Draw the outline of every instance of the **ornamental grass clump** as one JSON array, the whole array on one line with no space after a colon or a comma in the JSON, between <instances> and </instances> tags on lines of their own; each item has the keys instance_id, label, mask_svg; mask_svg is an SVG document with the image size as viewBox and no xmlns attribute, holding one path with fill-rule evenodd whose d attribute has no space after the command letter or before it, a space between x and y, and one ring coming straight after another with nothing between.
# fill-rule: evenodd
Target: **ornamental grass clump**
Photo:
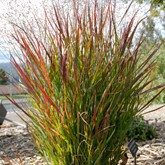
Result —
<instances>
[{"instance_id":1,"label":"ornamental grass clump","mask_svg":"<svg viewBox=\"0 0 165 165\"><path fill-rule=\"evenodd\" d=\"M121 158L124 151L122 147L126 141L126 135L130 124L134 116L148 106L152 101L160 92L150 100L143 102L143 95L153 90L146 87L154 80L148 79L151 72L155 64L153 57L156 50L148 56L142 63L138 51L142 43L142 38L134 45L133 40L137 27L141 21L134 23L137 12L135 13L127 24L122 23L127 13L125 13L120 22L117 23L115 17L115 6L107 2L107 4L101 4L99 1L95 0L94 4L85 3L80 9L78 4L73 0L73 9L69 13L55 4L49 13L45 8L45 18L43 24L36 19L36 23L38 31L29 22L29 29L14 25L15 33L12 35L17 42L21 51L22 56L19 56L19 62L13 58L13 62L20 76L27 91L31 97L30 103L34 106L28 109L19 107L31 120L27 122L33 138L34 142L40 153L48 164L57 165L108 165L116 165Z\"/></svg>"}]
</instances>

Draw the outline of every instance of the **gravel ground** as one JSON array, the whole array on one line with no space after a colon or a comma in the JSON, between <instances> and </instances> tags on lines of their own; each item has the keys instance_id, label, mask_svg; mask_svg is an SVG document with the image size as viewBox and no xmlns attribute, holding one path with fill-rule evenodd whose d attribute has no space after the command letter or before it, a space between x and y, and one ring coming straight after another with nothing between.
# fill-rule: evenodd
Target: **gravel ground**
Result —
<instances>
[{"instance_id":1,"label":"gravel ground","mask_svg":"<svg viewBox=\"0 0 165 165\"><path fill-rule=\"evenodd\" d=\"M37 150L32 143L32 141L27 130L27 128L13 124L4 124L6 125L2 125L0 129L0 165L24 165L43 165L47 163L44 163L41 157L37 155Z\"/></svg>"}]
</instances>

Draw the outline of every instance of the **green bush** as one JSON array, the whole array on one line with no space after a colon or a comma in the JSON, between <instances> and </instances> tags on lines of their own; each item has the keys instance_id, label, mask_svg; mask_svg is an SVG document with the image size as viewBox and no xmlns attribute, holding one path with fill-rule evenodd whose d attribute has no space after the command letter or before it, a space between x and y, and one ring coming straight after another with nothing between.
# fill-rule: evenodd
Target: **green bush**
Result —
<instances>
[{"instance_id":1,"label":"green bush","mask_svg":"<svg viewBox=\"0 0 165 165\"><path fill-rule=\"evenodd\" d=\"M42 27L36 19L36 25L34 30L33 28L34 22L27 27L22 27L14 26L15 30L14 38L20 47L22 53L22 57L19 56L21 62L17 62L13 57L13 62L32 100L30 101L34 108L29 110L22 108L23 112L28 115L31 120L28 124L35 144L43 157L47 162L53 165L78 165L82 164L89 165L98 165L107 164L116 165L124 152L122 148L126 141L126 135L133 118L136 114L144 109L151 103L153 99L142 102L144 95L153 90L145 91L145 87L150 83L150 79L144 83L154 68L155 64L152 60L154 53L150 54L144 61L140 62L140 55L138 51L141 45L142 37L135 46L132 41L136 30L140 22L134 24L136 13L130 20L127 25L121 22L120 24L115 22L115 7L109 3L102 5L96 0L94 5L87 3L79 9L76 1L73 1L73 12L68 12L56 5L51 11L45 11L45 21ZM38 33L34 32L38 26ZM160 91L155 97L159 95Z\"/></svg>"},{"instance_id":2,"label":"green bush","mask_svg":"<svg viewBox=\"0 0 165 165\"><path fill-rule=\"evenodd\" d=\"M156 132L152 125L148 125L150 124L146 122L142 116L135 116L129 127L129 129L127 133L128 140L134 139L138 141L142 141L151 140L156 137Z\"/></svg>"}]
</instances>

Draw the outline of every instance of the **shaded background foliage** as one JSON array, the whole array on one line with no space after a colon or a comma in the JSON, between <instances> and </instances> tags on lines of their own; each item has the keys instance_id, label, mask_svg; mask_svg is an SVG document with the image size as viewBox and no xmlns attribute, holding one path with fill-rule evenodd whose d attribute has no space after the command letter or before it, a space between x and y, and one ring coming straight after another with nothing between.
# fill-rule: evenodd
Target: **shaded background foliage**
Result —
<instances>
[{"instance_id":1,"label":"shaded background foliage","mask_svg":"<svg viewBox=\"0 0 165 165\"><path fill-rule=\"evenodd\" d=\"M2 69L0 67L0 85L6 85L8 81L8 78L6 72Z\"/></svg>"}]
</instances>

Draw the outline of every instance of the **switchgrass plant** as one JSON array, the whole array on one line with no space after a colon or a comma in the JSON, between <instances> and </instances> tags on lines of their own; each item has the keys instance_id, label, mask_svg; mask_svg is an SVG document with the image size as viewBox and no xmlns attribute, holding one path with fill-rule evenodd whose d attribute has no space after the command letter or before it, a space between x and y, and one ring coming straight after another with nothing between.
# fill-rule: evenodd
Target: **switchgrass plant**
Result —
<instances>
[{"instance_id":1,"label":"switchgrass plant","mask_svg":"<svg viewBox=\"0 0 165 165\"><path fill-rule=\"evenodd\" d=\"M126 25L123 21L128 11L122 17L120 22L116 22L115 13L115 6L108 2L102 5L99 1L95 0L94 4L85 3L80 9L77 1L73 1L73 10L69 11L64 10L57 5L53 5L53 9L50 11L45 10L45 20L43 24L37 18L35 29L33 27L34 23L29 23L29 28L14 25L15 32L13 36L21 51L22 57L18 53L19 62L13 58L13 62L22 80L24 86L31 97L30 103L35 107L28 110L17 105L31 120L27 122L33 138L34 142L40 153L48 164L57 165L104 165L108 164L112 165L116 165L121 158L124 152L122 147L126 141L126 134L133 117L147 107L160 92L155 95L152 99L143 102L144 95L153 90L146 87L153 81L148 78L154 68L155 62L153 58L156 51L155 49L144 61L139 60L141 56L138 51L142 43L142 36L135 46L133 42L136 29L142 20L135 22L136 12ZM34 32L38 26L38 33ZM14 100L10 100L15 104Z\"/></svg>"}]
</instances>

